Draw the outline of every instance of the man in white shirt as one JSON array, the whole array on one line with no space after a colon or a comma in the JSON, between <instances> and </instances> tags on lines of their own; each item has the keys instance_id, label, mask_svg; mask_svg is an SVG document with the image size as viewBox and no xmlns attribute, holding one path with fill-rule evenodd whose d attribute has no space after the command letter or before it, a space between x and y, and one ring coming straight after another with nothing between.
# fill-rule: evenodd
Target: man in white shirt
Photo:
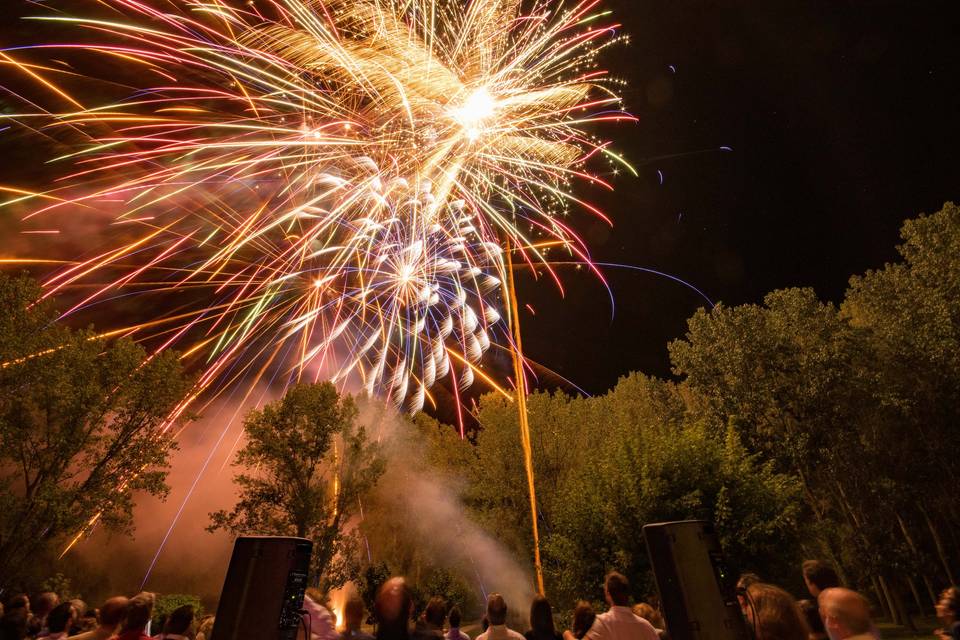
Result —
<instances>
[{"instance_id":1,"label":"man in white shirt","mask_svg":"<svg viewBox=\"0 0 960 640\"><path fill-rule=\"evenodd\" d=\"M507 606L502 596L497 593L492 593L487 600L487 616L490 626L485 632L477 636L476 640L525 640L523 635L515 631L510 629L506 626Z\"/></svg>"},{"instance_id":2,"label":"man in white shirt","mask_svg":"<svg viewBox=\"0 0 960 640\"><path fill-rule=\"evenodd\" d=\"M583 640L660 640L654 627L647 621L634 614L629 606L629 583L625 576L617 572L611 572L606 577L604 586L605 598L610 607L608 611L597 616L592 626Z\"/></svg>"}]
</instances>

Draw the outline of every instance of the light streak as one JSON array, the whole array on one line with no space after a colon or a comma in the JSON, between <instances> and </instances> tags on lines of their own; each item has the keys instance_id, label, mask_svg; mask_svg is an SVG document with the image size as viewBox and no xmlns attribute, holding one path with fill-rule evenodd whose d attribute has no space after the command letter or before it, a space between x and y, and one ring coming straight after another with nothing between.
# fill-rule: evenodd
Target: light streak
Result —
<instances>
[{"instance_id":1,"label":"light streak","mask_svg":"<svg viewBox=\"0 0 960 640\"><path fill-rule=\"evenodd\" d=\"M505 309L516 320L517 301L508 304L501 284L514 276L508 262L546 271L563 291L548 252L559 252L598 271L586 243L574 231L578 216L609 218L572 189L578 182L609 190L606 174L619 164L636 173L599 133L610 123L635 119L620 109L619 82L598 67L598 55L623 39L598 1L533 0L285 0L233 7L219 0L99 0L111 17L56 14L37 18L83 34L79 42L0 50L0 61L70 107L44 109L23 95L28 111L0 117L70 146L50 163L60 174L41 191L0 186L12 199L0 204L53 228L76 214L102 217L105 240L78 261L66 262L43 281L45 297L87 288L68 314L127 295L139 295L152 317L100 335L130 335L153 351L175 347L197 375L196 385L171 413L164 432L199 398L214 397L239 380L255 386L264 374L285 384L323 376L344 387L354 384L409 411L421 410L433 385L446 381L457 399L478 377L502 395L514 395L478 366L489 347L504 344L517 348L516 397L525 395L519 334L501 320ZM83 80L76 71L22 61L30 56L70 55L74 52L103 56L105 69L128 64L141 83L130 94L84 105L58 79ZM82 96L115 94L120 80L101 78L111 92L84 92Z\"/></svg>"}]
</instances>

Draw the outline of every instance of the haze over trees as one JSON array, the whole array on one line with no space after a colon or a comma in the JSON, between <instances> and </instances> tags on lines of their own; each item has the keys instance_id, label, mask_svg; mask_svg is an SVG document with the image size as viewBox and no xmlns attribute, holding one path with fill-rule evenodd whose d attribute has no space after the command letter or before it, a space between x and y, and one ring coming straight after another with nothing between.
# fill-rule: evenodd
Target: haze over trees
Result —
<instances>
[{"instance_id":1,"label":"haze over trees","mask_svg":"<svg viewBox=\"0 0 960 640\"><path fill-rule=\"evenodd\" d=\"M798 288L771 291L762 303L700 310L689 320L687 334L669 345L676 381L666 381L632 373L604 396L578 399L562 393L536 392L528 400L536 473L541 546L548 593L563 607L585 595L600 600L600 578L611 566L626 571L641 598L652 589L640 529L645 522L701 517L716 522L731 560L740 568L800 588L797 566L803 557L820 557L835 563L848 583L870 592L891 619L909 624L908 611L932 613L939 588L956 583L960 570L960 505L954 455L960 448L960 209L949 202L940 212L905 222L902 230L901 261L853 278L840 306L819 300L812 289ZM474 444L456 442L440 425L438 463L467 479L462 497L476 518L529 563L532 541L515 407L499 395L483 396L477 415L481 427Z\"/></svg>"},{"instance_id":2,"label":"haze over trees","mask_svg":"<svg viewBox=\"0 0 960 640\"><path fill-rule=\"evenodd\" d=\"M351 396L340 395L330 382L314 384L298 384L290 388L281 399L248 413L244 421L245 444L236 457L236 465L245 468L233 478L238 490L238 501L232 510L212 512L209 530L224 529L235 535L250 534L286 535L307 538L313 542L312 573L324 592L342 586L346 580L357 576L353 561L357 554L356 539L344 531L344 525L355 511L360 497L374 485L385 469L378 445L368 440L365 427L357 424L357 408Z\"/></svg>"},{"instance_id":3,"label":"haze over trees","mask_svg":"<svg viewBox=\"0 0 960 640\"><path fill-rule=\"evenodd\" d=\"M905 222L900 261L852 278L844 299L835 305L803 287L771 291L761 303L700 310L689 319L686 335L668 345L675 378L667 381L631 372L604 396L585 398L539 390L528 399L546 589L559 610L569 609L578 597L600 601L603 572L614 567L626 572L639 598L653 591L640 529L647 522L692 518L714 520L733 564L800 591L798 564L803 557L819 557L835 563L846 582L867 592L896 621L907 622L911 613L931 613L938 589L960 580L960 506L955 458L960 444L960 208L948 203L941 211ZM238 457L238 502L232 510L214 513L213 525L235 532L303 535L315 540L319 553L315 571L328 587L352 576L368 596L389 572L406 572L423 593L439 590L457 600L477 591L476 575L403 532L403 521L418 518L417 508L397 509L395 477L437 478L456 496L460 516L477 523L527 567L532 564L530 515L515 405L501 395L484 395L476 410L478 428L470 440L423 414L404 419L389 447L419 447L416 458L395 459L369 440L352 400L323 384L292 387L284 398L246 416L247 443ZM44 438L74 433L60 406L82 396L96 407L115 400L98 364L115 357L120 365L111 369L136 397L143 371L130 369L139 348L122 342L92 347L88 335L51 324L42 306L23 311L38 292L25 280L0 281L0 303L15 312L0 319L0 382L1 504L27 510L15 443L26 442L37 461L68 459L67 470L102 453L105 440L69 440L72 458ZM149 432L183 383L173 357L158 361L143 383L161 387L159 396L116 406L151 407L136 414ZM36 544L58 550L95 505L68 491L79 506L62 527L56 501L36 508L59 525ZM155 463L140 481L145 491L161 492L163 448L142 443ZM130 492L113 497L104 516L119 525L129 524ZM100 434L122 429L124 411L99 421L97 411L79 411L80 424L102 424ZM90 372L76 385L63 371L70 353ZM9 544L14 526L38 526L0 517L1 544ZM22 376L41 383L21 399ZM65 343L75 346L23 359ZM52 486L74 486L61 476Z\"/></svg>"},{"instance_id":4,"label":"haze over trees","mask_svg":"<svg viewBox=\"0 0 960 640\"><path fill-rule=\"evenodd\" d=\"M56 314L47 302L32 304L40 298L39 286L27 278L0 275L0 587L15 585L52 567L52 559L70 539L93 524L122 532L133 531L132 511L135 493L164 497L168 489L165 483L170 450L176 446L167 416L186 393L190 382L182 373L177 353L170 351L149 359L143 348L126 339L106 343L90 329L73 330L55 322Z\"/></svg>"}]
</instances>

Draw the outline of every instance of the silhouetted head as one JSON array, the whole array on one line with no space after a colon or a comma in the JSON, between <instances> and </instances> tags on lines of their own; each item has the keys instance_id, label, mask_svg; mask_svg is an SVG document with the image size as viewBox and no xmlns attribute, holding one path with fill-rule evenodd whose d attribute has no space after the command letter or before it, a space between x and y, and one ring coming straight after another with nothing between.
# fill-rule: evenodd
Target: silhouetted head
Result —
<instances>
[{"instance_id":1,"label":"silhouetted head","mask_svg":"<svg viewBox=\"0 0 960 640\"><path fill-rule=\"evenodd\" d=\"M86 615L88 609L88 605L81 599L77 598L69 601L73 606L75 613L76 620L78 620Z\"/></svg>"},{"instance_id":2,"label":"silhouetted head","mask_svg":"<svg viewBox=\"0 0 960 640\"><path fill-rule=\"evenodd\" d=\"M180 607L171 612L163 627L164 633L180 635L186 635L188 631L192 626L195 618L195 611L193 605L188 604Z\"/></svg>"},{"instance_id":3,"label":"silhouetted head","mask_svg":"<svg viewBox=\"0 0 960 640\"><path fill-rule=\"evenodd\" d=\"M134 630L141 631L145 629L151 618L155 599L154 594L147 592L141 592L129 600L126 609L125 619L122 626L122 631L127 631Z\"/></svg>"},{"instance_id":4,"label":"silhouetted head","mask_svg":"<svg viewBox=\"0 0 960 640\"><path fill-rule=\"evenodd\" d=\"M592 626L596 616L592 606L589 602L581 600L576 605L573 616L572 629L573 634L576 638L581 639L585 636Z\"/></svg>"},{"instance_id":5,"label":"silhouetted head","mask_svg":"<svg viewBox=\"0 0 960 640\"><path fill-rule=\"evenodd\" d=\"M488 596L486 609L488 621L491 626L506 624L507 606L505 600L499 593L493 593Z\"/></svg>"},{"instance_id":6,"label":"silhouetted head","mask_svg":"<svg viewBox=\"0 0 960 640\"><path fill-rule=\"evenodd\" d=\"M76 611L72 602L63 602L52 609L47 616L47 626L51 634L68 631L76 616Z\"/></svg>"},{"instance_id":7,"label":"silhouetted head","mask_svg":"<svg viewBox=\"0 0 960 640\"><path fill-rule=\"evenodd\" d=\"M427 623L436 628L442 628L446 617L446 602L441 596L433 596L428 602L424 612L424 618Z\"/></svg>"},{"instance_id":8,"label":"silhouetted head","mask_svg":"<svg viewBox=\"0 0 960 640\"><path fill-rule=\"evenodd\" d=\"M59 603L59 596L53 592L48 591L38 594L33 600L31 608L35 616L39 618L45 618Z\"/></svg>"},{"instance_id":9,"label":"silhouetted head","mask_svg":"<svg viewBox=\"0 0 960 640\"><path fill-rule=\"evenodd\" d=\"M0 637L5 639L20 640L27 637L29 630L30 615L29 614L29 606L21 606L10 609L8 606L0 623Z\"/></svg>"},{"instance_id":10,"label":"silhouetted head","mask_svg":"<svg viewBox=\"0 0 960 640\"><path fill-rule=\"evenodd\" d=\"M23 609L28 613L30 613L30 598L25 594L18 594L8 600L6 606L6 614L17 609Z\"/></svg>"},{"instance_id":11,"label":"silhouetted head","mask_svg":"<svg viewBox=\"0 0 960 640\"><path fill-rule=\"evenodd\" d=\"M617 606L627 606L629 602L630 592L629 582L625 576L616 571L612 571L606 575L605 584L605 593L609 604Z\"/></svg>"},{"instance_id":12,"label":"silhouetted head","mask_svg":"<svg viewBox=\"0 0 960 640\"><path fill-rule=\"evenodd\" d=\"M413 600L411 592L405 581L401 576L388 579L380 588L375 601L374 613L378 624L376 636L380 640L406 640L409 636L409 622L413 606Z\"/></svg>"},{"instance_id":13,"label":"silhouetted head","mask_svg":"<svg viewBox=\"0 0 960 640\"><path fill-rule=\"evenodd\" d=\"M359 630L362 626L364 614L364 604L362 599L356 595L352 595L346 601L343 607L344 627L348 630Z\"/></svg>"},{"instance_id":14,"label":"silhouetted head","mask_svg":"<svg viewBox=\"0 0 960 640\"><path fill-rule=\"evenodd\" d=\"M869 602L862 596L853 590L837 587L824 589L817 598L821 617L828 635L835 640L843 640L851 636L869 633L872 627Z\"/></svg>"},{"instance_id":15,"label":"silhouetted head","mask_svg":"<svg viewBox=\"0 0 960 640\"><path fill-rule=\"evenodd\" d=\"M658 610L651 605L645 602L642 602L635 605L632 609L633 613L651 623L655 629L662 630L664 629L663 619Z\"/></svg>"},{"instance_id":16,"label":"silhouetted head","mask_svg":"<svg viewBox=\"0 0 960 640\"><path fill-rule=\"evenodd\" d=\"M752 604L747 611L747 618L756 631L756 640L807 640L809 631L800 611L792 596L778 587L763 583L755 583L746 589Z\"/></svg>"},{"instance_id":17,"label":"silhouetted head","mask_svg":"<svg viewBox=\"0 0 960 640\"><path fill-rule=\"evenodd\" d=\"M552 639L556 635L551 605L545 596L539 594L535 595L531 604L530 615L530 623L532 632L535 638Z\"/></svg>"},{"instance_id":18,"label":"silhouetted head","mask_svg":"<svg viewBox=\"0 0 960 640\"><path fill-rule=\"evenodd\" d=\"M461 612L458 606L451 607L449 614L449 624L451 628L459 628L461 623Z\"/></svg>"},{"instance_id":19,"label":"silhouetted head","mask_svg":"<svg viewBox=\"0 0 960 640\"><path fill-rule=\"evenodd\" d=\"M129 602L128 598L121 596L117 596L107 600L100 608L98 621L100 626L106 629L115 630L121 623L124 620Z\"/></svg>"},{"instance_id":20,"label":"silhouetted head","mask_svg":"<svg viewBox=\"0 0 960 640\"><path fill-rule=\"evenodd\" d=\"M815 598L819 596L820 592L826 589L840 586L839 578L833 568L828 564L819 560L805 560L802 565L802 571L805 583L810 594Z\"/></svg>"}]
</instances>

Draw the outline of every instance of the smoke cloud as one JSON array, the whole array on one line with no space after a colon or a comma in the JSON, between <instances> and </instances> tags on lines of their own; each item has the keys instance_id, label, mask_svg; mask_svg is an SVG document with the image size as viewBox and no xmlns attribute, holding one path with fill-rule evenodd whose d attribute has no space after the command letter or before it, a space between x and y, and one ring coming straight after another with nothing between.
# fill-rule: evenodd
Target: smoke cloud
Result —
<instances>
[{"instance_id":1,"label":"smoke cloud","mask_svg":"<svg viewBox=\"0 0 960 640\"><path fill-rule=\"evenodd\" d=\"M141 495L135 507L135 532L133 538L97 531L67 557L65 574L77 576L85 598L94 603L116 593L132 594L139 591L149 570L144 588L162 593L187 593L201 596L207 609L214 609L233 547L229 536L223 532L207 533L210 511L232 508L237 494L231 480L236 470L230 464L238 447L242 446L242 417L250 408L273 398L263 395L244 404L224 402L205 411L205 417L187 426L181 435L168 480L172 490L165 501ZM372 438L380 441L387 460L387 471L349 525L367 533L361 553L372 562L386 562L392 571L406 574L414 581L422 579L424 566L446 569L472 588L479 604L492 592L502 593L513 616L525 615L534 591L531 575L505 546L471 519L462 502L461 479L433 468L427 460L426 445L418 440L415 429L407 418L375 401L361 402L360 420Z\"/></svg>"},{"instance_id":2,"label":"smoke cloud","mask_svg":"<svg viewBox=\"0 0 960 640\"><path fill-rule=\"evenodd\" d=\"M524 618L534 592L532 576L512 552L472 519L462 500L464 485L461 477L438 469L428 461L427 444L419 439L415 428L409 420L389 411L379 421L381 439L388 462L388 469L370 498L371 508L367 510L361 530L374 532L368 542L373 561L386 560L392 570L418 574L425 563L449 571L473 587L480 604L489 593L498 592L505 597L513 619L516 614ZM385 555L394 557L377 558L379 546L394 547ZM361 413L361 420L371 425L370 413L380 413L367 410ZM413 558L402 552L406 546L413 546ZM391 540L384 537L402 541L391 546ZM412 575L415 580L424 576Z\"/></svg>"},{"instance_id":3,"label":"smoke cloud","mask_svg":"<svg viewBox=\"0 0 960 640\"><path fill-rule=\"evenodd\" d=\"M232 550L232 540L225 532L208 533L210 511L231 508L236 498L231 461L242 436L242 417L255 403L249 401L243 404L224 402L210 407L202 418L186 426L178 438L179 449L171 454L171 468L167 481L172 490L164 501L144 494L137 497L134 513L134 537L98 531L78 546L70 562L72 570L64 573L76 575L83 596L93 603L115 594L132 594L144 589L164 593L186 593L200 596L208 609L215 607Z\"/></svg>"}]
</instances>

